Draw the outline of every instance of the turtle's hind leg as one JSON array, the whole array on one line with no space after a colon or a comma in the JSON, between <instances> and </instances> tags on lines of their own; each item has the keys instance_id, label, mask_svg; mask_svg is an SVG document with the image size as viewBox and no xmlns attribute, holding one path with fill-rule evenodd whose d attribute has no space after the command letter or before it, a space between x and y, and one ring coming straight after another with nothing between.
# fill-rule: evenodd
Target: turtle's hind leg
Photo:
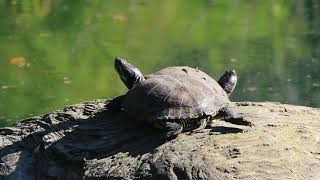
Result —
<instances>
[{"instance_id":1,"label":"turtle's hind leg","mask_svg":"<svg viewBox=\"0 0 320 180\"><path fill-rule=\"evenodd\" d=\"M179 124L174 122L165 122L161 123L155 123L155 126L163 130L164 132L164 136L166 140L170 140L175 138L182 132L183 128L184 127Z\"/></svg>"},{"instance_id":2,"label":"turtle's hind leg","mask_svg":"<svg viewBox=\"0 0 320 180\"><path fill-rule=\"evenodd\" d=\"M252 123L246 120L241 116L237 115L230 107L224 107L220 109L219 114L224 116L224 119L223 120L230 123L238 125L250 126L251 127L253 126Z\"/></svg>"}]
</instances>

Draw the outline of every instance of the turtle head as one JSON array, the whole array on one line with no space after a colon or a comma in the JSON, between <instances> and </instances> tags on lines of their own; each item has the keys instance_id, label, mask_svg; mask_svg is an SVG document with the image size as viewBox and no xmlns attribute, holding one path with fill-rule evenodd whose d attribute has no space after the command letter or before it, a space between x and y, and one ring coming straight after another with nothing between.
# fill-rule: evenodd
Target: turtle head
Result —
<instances>
[{"instance_id":1,"label":"turtle head","mask_svg":"<svg viewBox=\"0 0 320 180\"><path fill-rule=\"evenodd\" d=\"M144 80L144 77L140 70L125 60L117 57L115 60L114 66L121 79L128 89L130 89L136 84Z\"/></svg>"},{"instance_id":2,"label":"turtle head","mask_svg":"<svg viewBox=\"0 0 320 180\"><path fill-rule=\"evenodd\" d=\"M231 94L235 87L237 82L237 75L235 70L233 69L234 70L229 70L225 71L225 72L220 78L218 81L219 84L224 90L227 94L229 96Z\"/></svg>"}]
</instances>

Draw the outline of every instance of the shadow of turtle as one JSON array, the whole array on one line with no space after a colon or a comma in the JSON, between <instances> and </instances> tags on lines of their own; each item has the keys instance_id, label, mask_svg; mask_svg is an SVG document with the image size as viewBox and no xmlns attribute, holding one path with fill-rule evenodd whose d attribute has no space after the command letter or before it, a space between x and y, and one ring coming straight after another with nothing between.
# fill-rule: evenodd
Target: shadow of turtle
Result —
<instances>
[{"instance_id":1,"label":"shadow of turtle","mask_svg":"<svg viewBox=\"0 0 320 180\"><path fill-rule=\"evenodd\" d=\"M242 129L234 127L217 126L216 126L210 128L210 132L215 133L221 134L236 133L240 133L244 132L244 129Z\"/></svg>"},{"instance_id":2,"label":"shadow of turtle","mask_svg":"<svg viewBox=\"0 0 320 180\"><path fill-rule=\"evenodd\" d=\"M131 156L135 156L150 152L165 142L164 138L160 135L160 131L149 127L149 125L133 122L123 113L112 112L105 110L88 119L84 122L80 124L71 131L66 133L64 137L59 140L49 148L45 149L46 153L50 153L51 157L56 157L56 160L70 163L71 162L77 163L86 160L107 158L118 153L127 153Z\"/></svg>"},{"instance_id":3,"label":"shadow of turtle","mask_svg":"<svg viewBox=\"0 0 320 180\"><path fill-rule=\"evenodd\" d=\"M85 118L80 115L70 115L68 110L63 110L23 121L19 124L12 128L4 128L0 129L0 134L16 138L12 144L2 147L0 154L0 158L8 157L14 154L17 159L15 169L6 177L13 178L22 174L26 177L49 178L61 178L78 179L84 176L83 168L86 161L108 158L117 158L117 155L128 155L134 157L147 153L151 153L158 147L166 142L160 130L153 128L148 124L142 123L138 123L128 117L122 112L114 112L110 111L105 108L101 108ZM237 133L240 131L235 128L217 126L219 127L212 127L210 131L224 133ZM87 112L86 107L81 108L74 106L70 106L69 109L73 109L73 112ZM28 132L24 136L20 132ZM108 101L104 103L107 105Z\"/></svg>"}]
</instances>

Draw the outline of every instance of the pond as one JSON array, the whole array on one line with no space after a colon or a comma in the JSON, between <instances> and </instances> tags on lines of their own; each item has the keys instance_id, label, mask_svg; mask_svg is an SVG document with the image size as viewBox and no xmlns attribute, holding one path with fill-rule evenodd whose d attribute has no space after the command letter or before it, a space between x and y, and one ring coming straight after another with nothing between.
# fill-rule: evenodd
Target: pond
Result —
<instances>
[{"instance_id":1,"label":"pond","mask_svg":"<svg viewBox=\"0 0 320 180\"><path fill-rule=\"evenodd\" d=\"M202 0L198 1L186 0L107 0L81 0L77 1L57 0L2 0L0 4L0 121L0 126L7 126L20 119L49 112L74 103L100 98L112 98L127 91L113 68L114 57L120 56L139 67L143 73L147 74L168 66L186 65L199 68L216 79L227 69L236 69L239 77L237 86L230 100L235 101L271 101L316 107L320 107L320 2L313 0L296 1L281 0L259 1L242 1L236 0L228 1Z\"/></svg>"}]
</instances>

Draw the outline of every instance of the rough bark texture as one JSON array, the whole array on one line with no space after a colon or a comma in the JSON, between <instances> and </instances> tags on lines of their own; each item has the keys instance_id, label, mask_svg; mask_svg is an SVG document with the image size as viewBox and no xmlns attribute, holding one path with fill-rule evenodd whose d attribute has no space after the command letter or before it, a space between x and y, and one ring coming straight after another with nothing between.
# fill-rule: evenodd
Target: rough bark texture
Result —
<instances>
[{"instance_id":1,"label":"rough bark texture","mask_svg":"<svg viewBox=\"0 0 320 180\"><path fill-rule=\"evenodd\" d=\"M133 179L137 178L146 179L218 179L320 179L320 109L274 103L264 103L242 102L234 104L237 111L256 126L253 129L246 127L232 125L218 120L213 122L210 127L199 133L183 133L177 138L169 142L163 142L159 132L147 125L135 124L122 113L112 113L105 109L108 100L97 100L67 107L62 110L40 116L34 117L21 121L14 126L0 129L0 179L92 179L100 178L105 179Z\"/></svg>"}]
</instances>

